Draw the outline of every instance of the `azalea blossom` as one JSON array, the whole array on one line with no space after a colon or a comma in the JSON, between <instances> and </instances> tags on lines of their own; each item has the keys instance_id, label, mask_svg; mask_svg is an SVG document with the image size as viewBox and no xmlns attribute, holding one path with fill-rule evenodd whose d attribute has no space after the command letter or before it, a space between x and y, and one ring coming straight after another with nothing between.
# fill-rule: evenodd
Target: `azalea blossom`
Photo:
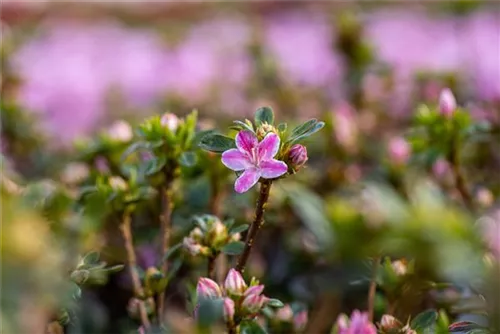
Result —
<instances>
[{"instance_id":1,"label":"azalea blossom","mask_svg":"<svg viewBox=\"0 0 500 334\"><path fill-rule=\"evenodd\" d=\"M240 131L235 138L237 148L225 151L222 155L222 163L227 167L235 171L244 171L238 178L235 183L235 188L236 192L241 193L246 192L257 183L260 178L271 179L276 178L286 173L288 168L285 162L274 159L279 150L280 144L280 139L278 135L274 133L268 133L260 143L255 134L250 131Z\"/></svg>"}]
</instances>

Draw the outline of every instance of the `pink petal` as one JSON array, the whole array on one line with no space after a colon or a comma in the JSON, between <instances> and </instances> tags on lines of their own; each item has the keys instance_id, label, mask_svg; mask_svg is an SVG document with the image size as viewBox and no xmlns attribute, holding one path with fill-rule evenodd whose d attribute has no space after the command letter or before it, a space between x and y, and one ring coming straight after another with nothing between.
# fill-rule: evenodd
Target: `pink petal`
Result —
<instances>
[{"instance_id":1,"label":"pink petal","mask_svg":"<svg viewBox=\"0 0 500 334\"><path fill-rule=\"evenodd\" d=\"M241 152L237 149L232 149L225 151L222 155L222 159L221 159L223 164L230 169L235 171L239 171L243 170L252 166L246 155Z\"/></svg>"},{"instance_id":2,"label":"pink petal","mask_svg":"<svg viewBox=\"0 0 500 334\"><path fill-rule=\"evenodd\" d=\"M247 191L257 183L260 177L260 171L255 168L252 168L245 170L245 172L236 180L235 185L235 191L239 193L243 193Z\"/></svg>"},{"instance_id":3,"label":"pink petal","mask_svg":"<svg viewBox=\"0 0 500 334\"><path fill-rule=\"evenodd\" d=\"M268 133L265 137L258 145L258 153L260 160L269 160L273 158L278 152L280 144L280 139L278 135L274 133Z\"/></svg>"},{"instance_id":4,"label":"pink petal","mask_svg":"<svg viewBox=\"0 0 500 334\"><path fill-rule=\"evenodd\" d=\"M242 152L249 154L251 157L252 153L252 149L256 147L258 144L258 140L254 133L253 133L249 131L240 131L236 136L235 140L237 148Z\"/></svg>"},{"instance_id":5,"label":"pink petal","mask_svg":"<svg viewBox=\"0 0 500 334\"><path fill-rule=\"evenodd\" d=\"M260 172L262 177L268 179L276 178L286 173L288 169L288 167L286 163L278 160L272 159L273 160L263 161L260 164Z\"/></svg>"}]
</instances>

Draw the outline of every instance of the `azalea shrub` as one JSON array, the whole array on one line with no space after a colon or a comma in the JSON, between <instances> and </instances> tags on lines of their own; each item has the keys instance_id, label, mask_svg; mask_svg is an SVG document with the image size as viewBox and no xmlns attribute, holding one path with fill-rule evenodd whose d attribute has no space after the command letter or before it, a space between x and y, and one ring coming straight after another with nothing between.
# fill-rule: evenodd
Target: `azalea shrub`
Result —
<instances>
[{"instance_id":1,"label":"azalea shrub","mask_svg":"<svg viewBox=\"0 0 500 334\"><path fill-rule=\"evenodd\" d=\"M103 333L353 334L500 333L500 94L479 92L460 80L461 73L418 73L405 77L397 64L380 64L387 50L372 47L378 26L345 9L327 21L324 12L338 7L297 5L313 14L307 24L296 11L275 8L265 2L244 13L243 25L269 20L269 25L257 25L245 47L224 42L244 40L249 32L236 23L194 23L192 35L166 23L165 33L177 36L175 56L148 33L130 25L131 34L113 24L83 31L78 26L56 33L52 30L37 42L21 42L14 28L1 45L6 71L2 76L1 218L2 234L1 306L2 333L39 333L58 334ZM442 9L464 21L489 9L464 1ZM80 87L57 71L56 56L71 55L76 40L81 58L61 59L61 67L74 70ZM117 19L150 18L151 12L122 11ZM302 49L280 43L293 37L303 42ZM113 51L123 51L122 58L100 59ZM40 44L50 55L36 62ZM39 62L52 68L56 75L41 71ZM109 34L111 46L95 37ZM241 60L252 60L252 65L237 66ZM258 12L261 7L271 11L268 16ZM172 75L159 81L162 71ZM84 59L94 59L96 70ZM410 93L397 91L406 84ZM67 49L63 36L71 37ZM210 73L220 73L219 83Z\"/></svg>"}]
</instances>

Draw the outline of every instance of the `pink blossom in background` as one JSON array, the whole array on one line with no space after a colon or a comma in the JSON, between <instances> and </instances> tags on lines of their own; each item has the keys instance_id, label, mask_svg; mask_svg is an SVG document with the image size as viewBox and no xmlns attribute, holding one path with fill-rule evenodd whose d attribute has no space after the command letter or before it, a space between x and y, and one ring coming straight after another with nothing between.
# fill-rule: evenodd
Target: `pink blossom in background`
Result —
<instances>
[{"instance_id":1,"label":"pink blossom in background","mask_svg":"<svg viewBox=\"0 0 500 334\"><path fill-rule=\"evenodd\" d=\"M285 80L300 85L323 86L338 82L340 78L340 62L338 57L334 52L333 48L334 36L333 25L328 22L325 17L317 14L295 13L287 13L280 16L271 17L265 27L264 45L265 49L274 60Z\"/></svg>"},{"instance_id":2,"label":"pink blossom in background","mask_svg":"<svg viewBox=\"0 0 500 334\"><path fill-rule=\"evenodd\" d=\"M23 81L18 98L19 103L26 108L40 114L49 132L65 141L87 134L91 131L105 111L105 99L111 88L117 89L122 93L126 103L133 105L143 106L151 103L165 89L167 74L163 75L160 70L167 52L156 37L147 31L127 29L118 24L112 23L86 25L75 23L54 22L45 26L46 31L28 42L13 55L13 66Z\"/></svg>"}]
</instances>

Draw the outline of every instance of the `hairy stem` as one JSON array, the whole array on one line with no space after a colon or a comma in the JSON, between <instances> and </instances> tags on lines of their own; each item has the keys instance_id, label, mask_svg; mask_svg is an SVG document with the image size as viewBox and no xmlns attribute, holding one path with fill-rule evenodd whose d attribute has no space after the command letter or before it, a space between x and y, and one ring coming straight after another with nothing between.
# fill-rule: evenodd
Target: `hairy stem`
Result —
<instances>
[{"instance_id":1,"label":"hairy stem","mask_svg":"<svg viewBox=\"0 0 500 334\"><path fill-rule=\"evenodd\" d=\"M161 271L165 277L167 276L168 266L168 260L163 260L169 248L171 232L171 217L173 208L172 197L172 191L173 175L169 172L165 171L166 181L160 190L161 204L161 210L160 221L161 225L160 229L161 241L160 249L161 259ZM165 304L165 291L163 291L158 294L157 303L157 313L158 321L161 325L163 323L163 319Z\"/></svg>"},{"instance_id":2,"label":"hairy stem","mask_svg":"<svg viewBox=\"0 0 500 334\"><path fill-rule=\"evenodd\" d=\"M376 257L373 259L372 274L372 278L370 282L369 290L368 295L368 313L369 321L373 323L374 313L375 298L376 294L377 282L378 271L380 263L380 257Z\"/></svg>"},{"instance_id":3,"label":"hairy stem","mask_svg":"<svg viewBox=\"0 0 500 334\"><path fill-rule=\"evenodd\" d=\"M236 270L240 272L244 272L245 266L248 259L254 242L258 231L264 223L264 214L266 205L269 197L272 181L266 180L261 183L259 196L257 202L254 219L250 227L246 237L245 246L243 251L239 258L236 266Z\"/></svg>"},{"instance_id":4,"label":"hairy stem","mask_svg":"<svg viewBox=\"0 0 500 334\"><path fill-rule=\"evenodd\" d=\"M124 213L122 219L120 226L120 229L124 240L127 257L127 262L133 286L135 296L140 297L144 296L144 292L139 275L137 271L137 264L136 255L134 250L132 233L131 224L131 218L129 213ZM139 310L141 322L145 329L150 329L150 323L144 302L141 300L139 304Z\"/></svg>"}]
</instances>

